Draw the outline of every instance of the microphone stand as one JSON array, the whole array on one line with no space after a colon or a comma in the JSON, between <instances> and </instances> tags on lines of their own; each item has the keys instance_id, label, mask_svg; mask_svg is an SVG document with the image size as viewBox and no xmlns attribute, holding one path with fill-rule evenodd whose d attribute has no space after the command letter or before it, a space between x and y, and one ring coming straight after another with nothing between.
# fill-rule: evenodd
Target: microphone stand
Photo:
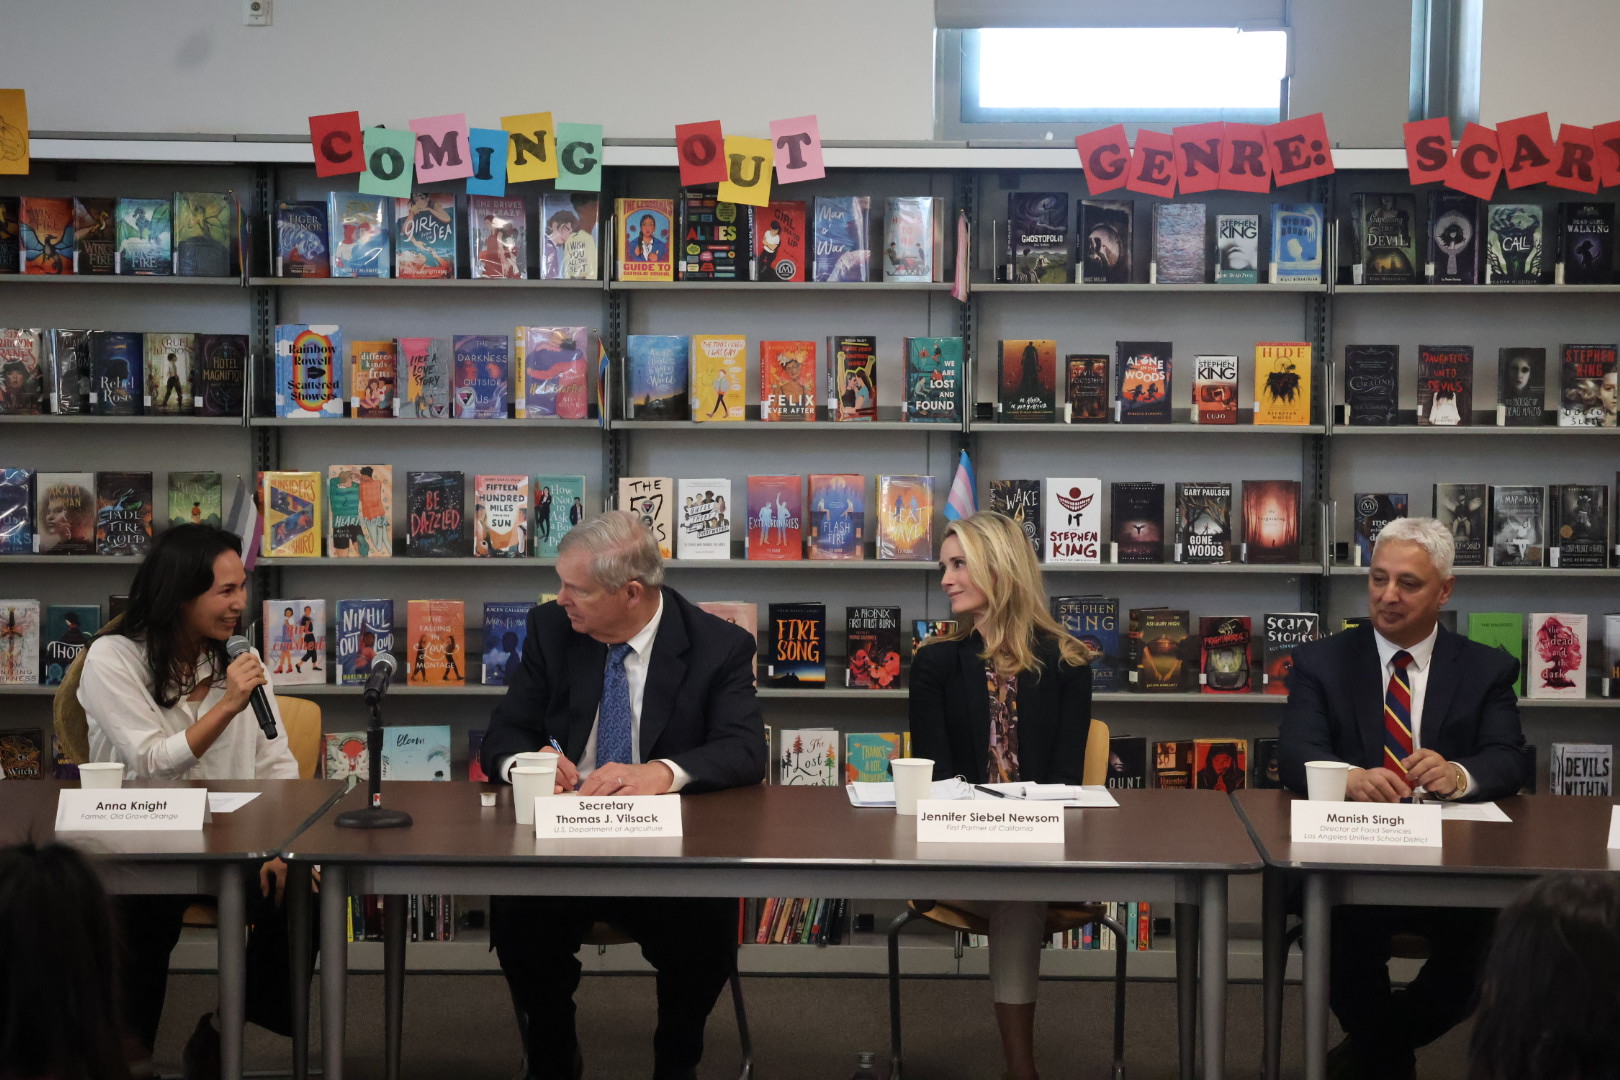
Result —
<instances>
[{"instance_id":1,"label":"microphone stand","mask_svg":"<svg viewBox=\"0 0 1620 1080\"><path fill-rule=\"evenodd\" d=\"M411 815L405 811L383 808L380 790L382 763L383 722L381 716L380 699L371 706L371 723L367 734L369 777L367 806L362 809L345 811L336 816L335 825L342 828L371 829L409 827L414 823Z\"/></svg>"}]
</instances>

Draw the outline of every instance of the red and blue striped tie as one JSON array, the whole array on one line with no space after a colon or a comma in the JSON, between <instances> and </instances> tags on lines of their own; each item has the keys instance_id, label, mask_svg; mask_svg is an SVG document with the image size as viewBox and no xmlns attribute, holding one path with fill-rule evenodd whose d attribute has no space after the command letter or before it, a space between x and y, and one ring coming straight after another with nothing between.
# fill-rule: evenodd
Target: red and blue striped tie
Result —
<instances>
[{"instance_id":1,"label":"red and blue striped tie","mask_svg":"<svg viewBox=\"0 0 1620 1080\"><path fill-rule=\"evenodd\" d=\"M1413 737L1411 727L1411 689L1406 670L1413 658L1406 650L1395 652L1392 661L1392 670L1386 691L1384 710L1385 729L1383 765L1402 777L1406 775L1402 762L1413 754Z\"/></svg>"}]
</instances>

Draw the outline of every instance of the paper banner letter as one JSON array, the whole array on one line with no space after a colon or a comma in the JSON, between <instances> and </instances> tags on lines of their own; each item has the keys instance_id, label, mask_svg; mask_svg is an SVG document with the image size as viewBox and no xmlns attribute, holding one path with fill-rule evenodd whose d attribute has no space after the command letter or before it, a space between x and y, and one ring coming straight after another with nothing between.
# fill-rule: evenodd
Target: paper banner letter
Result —
<instances>
[{"instance_id":1,"label":"paper banner letter","mask_svg":"<svg viewBox=\"0 0 1620 1080\"><path fill-rule=\"evenodd\" d=\"M1126 186L1131 191L1168 198L1174 197L1176 181L1174 145L1169 134L1139 128L1134 146Z\"/></svg>"},{"instance_id":2,"label":"paper banner letter","mask_svg":"<svg viewBox=\"0 0 1620 1080\"><path fill-rule=\"evenodd\" d=\"M1592 129L1566 124L1560 127L1555 147L1555 168L1547 182L1552 186L1594 195L1600 187L1596 163L1597 152Z\"/></svg>"},{"instance_id":3,"label":"paper banner letter","mask_svg":"<svg viewBox=\"0 0 1620 1080\"><path fill-rule=\"evenodd\" d=\"M1221 162L1221 189L1238 191L1263 193L1271 190L1271 169L1265 141L1266 127L1258 125L1226 123Z\"/></svg>"},{"instance_id":4,"label":"paper banner letter","mask_svg":"<svg viewBox=\"0 0 1620 1080\"><path fill-rule=\"evenodd\" d=\"M507 169L508 183L516 183L542 179L555 179L558 174L556 159L556 134L550 111L501 117L501 126L510 136Z\"/></svg>"},{"instance_id":5,"label":"paper banner letter","mask_svg":"<svg viewBox=\"0 0 1620 1080\"><path fill-rule=\"evenodd\" d=\"M1451 123L1449 116L1408 122L1403 125L1404 141L1410 184L1417 185L1444 181L1451 164L1452 156Z\"/></svg>"},{"instance_id":6,"label":"paper banner letter","mask_svg":"<svg viewBox=\"0 0 1620 1080\"><path fill-rule=\"evenodd\" d=\"M324 177L360 173L365 167L359 111L308 117L314 157L316 177Z\"/></svg>"},{"instance_id":7,"label":"paper banner letter","mask_svg":"<svg viewBox=\"0 0 1620 1080\"><path fill-rule=\"evenodd\" d=\"M1220 185L1220 160L1225 124L1217 122L1176 127L1172 130L1178 191L1183 194L1192 194L1218 189Z\"/></svg>"},{"instance_id":8,"label":"paper banner letter","mask_svg":"<svg viewBox=\"0 0 1620 1080\"><path fill-rule=\"evenodd\" d=\"M473 171L467 180L466 191L471 195L504 196L506 187L509 136L506 131L499 129L473 128L469 132L469 145Z\"/></svg>"},{"instance_id":9,"label":"paper banner letter","mask_svg":"<svg viewBox=\"0 0 1620 1080\"><path fill-rule=\"evenodd\" d=\"M823 153L817 117L813 114L801 117L770 121L770 140L774 148L774 160L777 184L781 184L820 179L825 176Z\"/></svg>"},{"instance_id":10,"label":"paper banner letter","mask_svg":"<svg viewBox=\"0 0 1620 1080\"><path fill-rule=\"evenodd\" d=\"M599 124L558 123L556 132L558 171L556 183L557 190L601 191L601 167L603 127Z\"/></svg>"},{"instance_id":11,"label":"paper banner letter","mask_svg":"<svg viewBox=\"0 0 1620 1080\"><path fill-rule=\"evenodd\" d=\"M771 186L771 164L773 156L772 140L737 136L726 136L724 146L727 176L720 182L717 197L722 201L761 207L768 206Z\"/></svg>"},{"instance_id":12,"label":"paper banner letter","mask_svg":"<svg viewBox=\"0 0 1620 1080\"><path fill-rule=\"evenodd\" d=\"M414 119L409 122L410 129L417 136L416 165L417 180L423 184L452 179L463 179L472 175L473 167L470 155L467 124L464 113L443 116Z\"/></svg>"},{"instance_id":13,"label":"paper banner letter","mask_svg":"<svg viewBox=\"0 0 1620 1080\"><path fill-rule=\"evenodd\" d=\"M686 186L723 182L725 178L724 139L721 121L711 121L676 125L676 145L680 169L680 184Z\"/></svg>"},{"instance_id":14,"label":"paper banner letter","mask_svg":"<svg viewBox=\"0 0 1620 1080\"><path fill-rule=\"evenodd\" d=\"M1485 200L1490 200L1502 170L1502 162L1495 130L1473 123L1468 123L1458 144L1451 165L1444 182L1447 186Z\"/></svg>"},{"instance_id":15,"label":"paper banner letter","mask_svg":"<svg viewBox=\"0 0 1620 1080\"><path fill-rule=\"evenodd\" d=\"M1274 185L1279 187L1306 181L1330 174L1335 171L1330 143L1322 113L1317 113L1266 126L1266 140Z\"/></svg>"},{"instance_id":16,"label":"paper banner letter","mask_svg":"<svg viewBox=\"0 0 1620 1080\"><path fill-rule=\"evenodd\" d=\"M1605 187L1620 184L1620 120L1600 125L1592 129L1597 157L1596 161L1599 183Z\"/></svg>"},{"instance_id":17,"label":"paper banner letter","mask_svg":"<svg viewBox=\"0 0 1620 1080\"><path fill-rule=\"evenodd\" d=\"M0 175L27 175L30 167L30 136L25 93L24 89L0 89Z\"/></svg>"},{"instance_id":18,"label":"paper banner letter","mask_svg":"<svg viewBox=\"0 0 1620 1080\"><path fill-rule=\"evenodd\" d=\"M1131 163L1129 144L1122 124L1117 124L1074 138L1086 179L1088 192L1094 196L1118 189L1126 186Z\"/></svg>"},{"instance_id":19,"label":"paper banner letter","mask_svg":"<svg viewBox=\"0 0 1620 1080\"><path fill-rule=\"evenodd\" d=\"M1554 142L1547 113L1543 112L1503 122L1496 125L1498 149L1502 159L1505 179L1510 190L1548 181L1555 167L1554 154Z\"/></svg>"},{"instance_id":20,"label":"paper banner letter","mask_svg":"<svg viewBox=\"0 0 1620 1080\"><path fill-rule=\"evenodd\" d=\"M360 174L358 189L361 194L401 197L409 197L412 190L412 160L417 137L411 132L374 127L363 130L364 171Z\"/></svg>"}]
</instances>

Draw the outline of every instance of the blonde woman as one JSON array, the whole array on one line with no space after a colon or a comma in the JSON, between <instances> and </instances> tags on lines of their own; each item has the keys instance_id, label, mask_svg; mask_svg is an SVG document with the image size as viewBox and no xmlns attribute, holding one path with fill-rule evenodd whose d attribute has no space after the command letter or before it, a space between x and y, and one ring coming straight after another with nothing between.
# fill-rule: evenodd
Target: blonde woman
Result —
<instances>
[{"instance_id":1,"label":"blonde woman","mask_svg":"<svg viewBox=\"0 0 1620 1080\"><path fill-rule=\"evenodd\" d=\"M1003 782L1081 783L1091 711L1091 675L1084 647L1051 617L1035 554L1018 524L1001 514L982 512L948 525L941 548L942 586L960 628L950 636L932 639L915 654L909 708L913 754L935 760L935 779L960 775L975 784ZM990 928L990 970L994 1007L1009 1079L1036 1080L1034 1049L1035 995L1047 905L1039 902L949 902L987 918Z\"/></svg>"}]
</instances>

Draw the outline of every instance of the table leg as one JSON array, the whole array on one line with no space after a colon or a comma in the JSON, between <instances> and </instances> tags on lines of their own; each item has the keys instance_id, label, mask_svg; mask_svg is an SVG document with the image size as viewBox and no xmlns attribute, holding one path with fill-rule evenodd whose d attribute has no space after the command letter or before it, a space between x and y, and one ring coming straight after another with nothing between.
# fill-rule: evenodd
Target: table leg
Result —
<instances>
[{"instance_id":1,"label":"table leg","mask_svg":"<svg viewBox=\"0 0 1620 1080\"><path fill-rule=\"evenodd\" d=\"M1287 879L1282 871L1269 868L1263 874L1262 942L1263 952L1263 1036L1262 1077L1266 1080L1280 1080L1280 1056L1283 1000L1287 958L1285 933Z\"/></svg>"},{"instance_id":2,"label":"table leg","mask_svg":"<svg viewBox=\"0 0 1620 1080\"><path fill-rule=\"evenodd\" d=\"M1201 884L1200 923L1200 967L1201 1025L1203 1029L1204 1080L1221 1080L1224 1073L1226 1020L1227 970L1227 882L1223 874L1205 874Z\"/></svg>"},{"instance_id":3,"label":"table leg","mask_svg":"<svg viewBox=\"0 0 1620 1080\"><path fill-rule=\"evenodd\" d=\"M1327 877L1319 872L1306 875L1304 888L1302 955L1303 960L1305 1068L1306 1080L1326 1080L1327 1017L1329 1009L1331 911Z\"/></svg>"},{"instance_id":4,"label":"table leg","mask_svg":"<svg viewBox=\"0 0 1620 1080\"><path fill-rule=\"evenodd\" d=\"M389 895L384 899L385 1049L385 1080L399 1080L401 1054L407 920L409 897L405 895Z\"/></svg>"},{"instance_id":5,"label":"table leg","mask_svg":"<svg viewBox=\"0 0 1620 1080\"><path fill-rule=\"evenodd\" d=\"M320 907L323 1069L323 1080L341 1080L343 1069L347 967L347 909L349 902L343 865L324 864Z\"/></svg>"},{"instance_id":6,"label":"table leg","mask_svg":"<svg viewBox=\"0 0 1620 1080\"><path fill-rule=\"evenodd\" d=\"M309 944L311 931L311 872L308 864L295 861L288 864L286 892L289 914L290 958L292 1013L292 1075L295 1080L308 1080L309 1009L311 969Z\"/></svg>"},{"instance_id":7,"label":"table leg","mask_svg":"<svg viewBox=\"0 0 1620 1080\"><path fill-rule=\"evenodd\" d=\"M246 981L245 906L243 868L237 864L228 864L219 871L216 896L219 984L219 1017L221 1041L221 1073L225 1080L238 1080L242 1077Z\"/></svg>"},{"instance_id":8,"label":"table leg","mask_svg":"<svg viewBox=\"0 0 1620 1080\"><path fill-rule=\"evenodd\" d=\"M1199 939L1199 910L1196 905L1177 903L1175 907L1178 1017L1179 1073L1180 1080L1196 1080L1196 1009L1198 974L1197 943Z\"/></svg>"}]
</instances>

